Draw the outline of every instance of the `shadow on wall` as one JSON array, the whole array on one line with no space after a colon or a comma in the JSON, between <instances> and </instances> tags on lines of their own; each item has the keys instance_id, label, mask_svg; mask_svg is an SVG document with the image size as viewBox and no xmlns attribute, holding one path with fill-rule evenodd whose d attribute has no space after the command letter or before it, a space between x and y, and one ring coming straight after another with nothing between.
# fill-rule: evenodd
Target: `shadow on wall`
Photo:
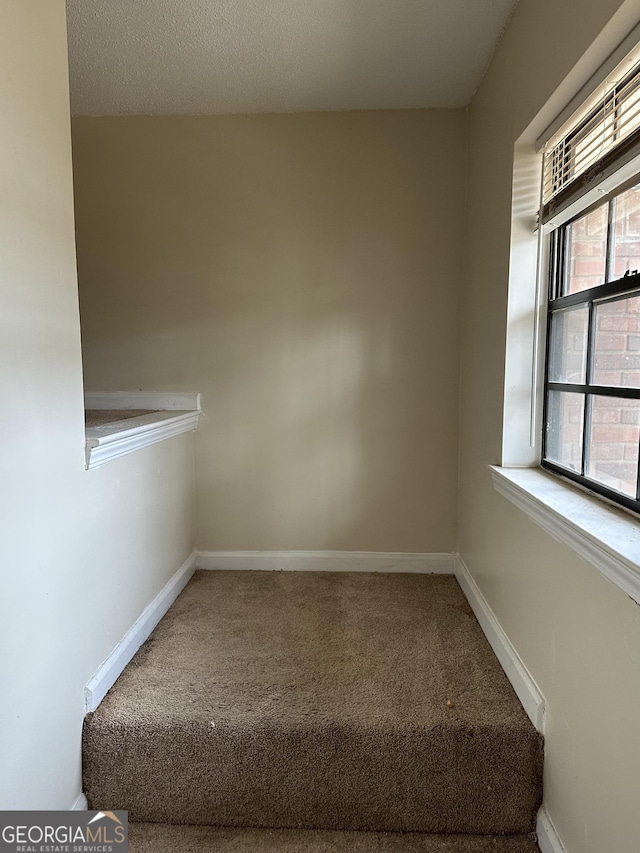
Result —
<instances>
[{"instance_id":1,"label":"shadow on wall","mask_svg":"<svg viewBox=\"0 0 640 853\"><path fill-rule=\"evenodd\" d=\"M326 549L453 551L457 424L457 318L463 189L459 166L464 149L464 114L456 111L269 116L80 118L73 123L77 237L86 389L194 389L203 392L205 413L196 437L198 546L205 549Z\"/></svg>"}]
</instances>

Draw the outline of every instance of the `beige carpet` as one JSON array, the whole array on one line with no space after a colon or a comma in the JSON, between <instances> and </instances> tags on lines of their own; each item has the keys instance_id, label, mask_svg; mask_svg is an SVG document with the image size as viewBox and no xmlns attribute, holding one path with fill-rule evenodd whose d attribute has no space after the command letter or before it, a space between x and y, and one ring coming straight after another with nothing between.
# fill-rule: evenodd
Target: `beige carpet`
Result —
<instances>
[{"instance_id":1,"label":"beige carpet","mask_svg":"<svg viewBox=\"0 0 640 853\"><path fill-rule=\"evenodd\" d=\"M216 829L212 827L180 826L161 824L131 824L129 828L130 853L540 853L534 841L524 836L497 837L489 836L441 836L414 834L393 834L303 830Z\"/></svg>"},{"instance_id":2,"label":"beige carpet","mask_svg":"<svg viewBox=\"0 0 640 853\"><path fill-rule=\"evenodd\" d=\"M84 736L84 787L91 808L129 810L130 820L227 826L491 834L532 832L541 797L542 739L530 724L479 627L455 579L451 576L338 573L198 572L94 714L87 717Z\"/></svg>"}]
</instances>

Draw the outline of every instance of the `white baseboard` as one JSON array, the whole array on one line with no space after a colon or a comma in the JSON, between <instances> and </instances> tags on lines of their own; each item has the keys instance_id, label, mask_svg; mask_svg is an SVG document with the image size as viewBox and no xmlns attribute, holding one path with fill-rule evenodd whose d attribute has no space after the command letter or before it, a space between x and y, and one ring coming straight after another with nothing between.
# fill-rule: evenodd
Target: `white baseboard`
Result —
<instances>
[{"instance_id":1,"label":"white baseboard","mask_svg":"<svg viewBox=\"0 0 640 853\"><path fill-rule=\"evenodd\" d=\"M87 712L94 711L137 651L145 641L176 599L195 571L196 559L196 552L194 551L146 608L87 684L85 688L85 704Z\"/></svg>"},{"instance_id":2,"label":"white baseboard","mask_svg":"<svg viewBox=\"0 0 640 853\"><path fill-rule=\"evenodd\" d=\"M219 570L305 571L442 573L453 574L456 566L456 555L452 553L359 552L350 551L198 551L196 565L198 569Z\"/></svg>"},{"instance_id":3,"label":"white baseboard","mask_svg":"<svg viewBox=\"0 0 640 853\"><path fill-rule=\"evenodd\" d=\"M81 810L85 811L88 809L88 805L86 797L83 793L80 793L69 810Z\"/></svg>"},{"instance_id":4,"label":"white baseboard","mask_svg":"<svg viewBox=\"0 0 640 853\"><path fill-rule=\"evenodd\" d=\"M462 558L458 555L456 559L456 576L491 646L531 721L538 731L544 733L545 713L545 700L540 690L518 654L468 569Z\"/></svg>"},{"instance_id":5,"label":"white baseboard","mask_svg":"<svg viewBox=\"0 0 640 853\"><path fill-rule=\"evenodd\" d=\"M543 803L538 814L536 828L537 842L541 853L566 853L565 849L553 824Z\"/></svg>"}]
</instances>

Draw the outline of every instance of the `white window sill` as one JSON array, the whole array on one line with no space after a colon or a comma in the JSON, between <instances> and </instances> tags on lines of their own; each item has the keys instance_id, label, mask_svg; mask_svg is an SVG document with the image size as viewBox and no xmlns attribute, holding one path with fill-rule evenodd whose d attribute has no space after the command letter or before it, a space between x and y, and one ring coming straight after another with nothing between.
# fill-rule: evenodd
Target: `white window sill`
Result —
<instances>
[{"instance_id":1,"label":"white window sill","mask_svg":"<svg viewBox=\"0 0 640 853\"><path fill-rule=\"evenodd\" d=\"M567 484L560 478L538 468L505 468L489 465L496 490L524 512L556 540L570 547L634 600L640 604L640 522L624 511L611 506L591 495Z\"/></svg>"}]
</instances>

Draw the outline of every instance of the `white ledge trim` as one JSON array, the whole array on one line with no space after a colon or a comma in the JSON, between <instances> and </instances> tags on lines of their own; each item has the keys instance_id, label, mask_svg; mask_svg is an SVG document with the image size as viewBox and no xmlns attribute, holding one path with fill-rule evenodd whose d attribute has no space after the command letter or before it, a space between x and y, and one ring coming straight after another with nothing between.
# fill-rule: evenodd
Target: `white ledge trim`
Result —
<instances>
[{"instance_id":1,"label":"white ledge trim","mask_svg":"<svg viewBox=\"0 0 640 853\"><path fill-rule=\"evenodd\" d=\"M199 421L200 410L179 412L173 411L160 411L110 424L87 428L85 444L85 469L92 469L118 458L174 436L196 429Z\"/></svg>"},{"instance_id":2,"label":"white ledge trim","mask_svg":"<svg viewBox=\"0 0 640 853\"><path fill-rule=\"evenodd\" d=\"M556 540L570 547L636 602L640 604L640 523L630 515L607 504L593 496L567 484L560 478L537 468L505 468L489 465L495 488L498 492L522 510Z\"/></svg>"},{"instance_id":3,"label":"white ledge trim","mask_svg":"<svg viewBox=\"0 0 640 853\"><path fill-rule=\"evenodd\" d=\"M120 391L118 392L88 392L84 394L85 404L85 409L90 410L146 409L159 410L175 410L184 411L201 410L201 395L197 393L145 392L139 391Z\"/></svg>"}]
</instances>

